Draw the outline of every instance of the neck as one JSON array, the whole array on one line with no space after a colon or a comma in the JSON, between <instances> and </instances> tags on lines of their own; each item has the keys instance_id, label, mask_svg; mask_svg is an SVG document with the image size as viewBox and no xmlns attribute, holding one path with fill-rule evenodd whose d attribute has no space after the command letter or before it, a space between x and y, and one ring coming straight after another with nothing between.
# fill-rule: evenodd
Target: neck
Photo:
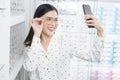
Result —
<instances>
[{"instance_id":1,"label":"neck","mask_svg":"<svg viewBox=\"0 0 120 80\"><path fill-rule=\"evenodd\" d=\"M46 52L48 47L48 46L52 37L53 36L48 36L44 34L42 34L41 37L41 43L43 46L45 50Z\"/></svg>"},{"instance_id":2,"label":"neck","mask_svg":"<svg viewBox=\"0 0 120 80\"><path fill-rule=\"evenodd\" d=\"M42 34L41 37L41 42L45 42L49 43L52 37L53 36L48 36L44 34Z\"/></svg>"}]
</instances>

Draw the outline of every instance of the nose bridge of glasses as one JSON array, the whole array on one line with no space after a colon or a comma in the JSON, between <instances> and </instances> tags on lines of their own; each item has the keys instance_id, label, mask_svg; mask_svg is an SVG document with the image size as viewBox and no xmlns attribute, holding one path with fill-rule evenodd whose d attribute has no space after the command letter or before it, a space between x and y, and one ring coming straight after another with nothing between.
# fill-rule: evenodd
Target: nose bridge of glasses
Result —
<instances>
[{"instance_id":1,"label":"nose bridge of glasses","mask_svg":"<svg viewBox=\"0 0 120 80\"><path fill-rule=\"evenodd\" d=\"M57 22L58 21L57 18L47 17L46 16L46 20L50 22Z\"/></svg>"}]
</instances>

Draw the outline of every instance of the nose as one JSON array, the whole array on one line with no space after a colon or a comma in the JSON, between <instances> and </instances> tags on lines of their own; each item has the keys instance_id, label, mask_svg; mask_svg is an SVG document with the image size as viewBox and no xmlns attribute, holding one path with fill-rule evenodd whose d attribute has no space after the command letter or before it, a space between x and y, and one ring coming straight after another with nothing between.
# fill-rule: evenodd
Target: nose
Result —
<instances>
[{"instance_id":1,"label":"nose","mask_svg":"<svg viewBox=\"0 0 120 80\"><path fill-rule=\"evenodd\" d=\"M56 25L56 21L52 20L51 21L51 25L54 26Z\"/></svg>"},{"instance_id":2,"label":"nose","mask_svg":"<svg viewBox=\"0 0 120 80\"><path fill-rule=\"evenodd\" d=\"M52 19L51 24L55 25L56 22L53 20Z\"/></svg>"}]
</instances>

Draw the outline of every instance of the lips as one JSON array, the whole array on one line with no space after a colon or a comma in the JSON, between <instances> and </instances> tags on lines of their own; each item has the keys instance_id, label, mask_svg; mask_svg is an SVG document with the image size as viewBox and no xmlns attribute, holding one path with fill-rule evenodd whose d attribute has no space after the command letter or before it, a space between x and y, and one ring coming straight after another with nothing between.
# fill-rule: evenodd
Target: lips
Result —
<instances>
[{"instance_id":1,"label":"lips","mask_svg":"<svg viewBox=\"0 0 120 80\"><path fill-rule=\"evenodd\" d=\"M56 29L54 27L50 27L48 28L50 31L54 31Z\"/></svg>"}]
</instances>

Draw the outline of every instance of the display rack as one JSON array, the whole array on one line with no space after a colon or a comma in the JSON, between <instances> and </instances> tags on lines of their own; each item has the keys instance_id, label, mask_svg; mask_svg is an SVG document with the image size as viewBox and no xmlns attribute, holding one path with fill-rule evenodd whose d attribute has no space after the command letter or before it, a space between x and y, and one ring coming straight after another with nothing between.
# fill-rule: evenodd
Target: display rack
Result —
<instances>
[{"instance_id":1,"label":"display rack","mask_svg":"<svg viewBox=\"0 0 120 80\"><path fill-rule=\"evenodd\" d=\"M11 23L10 21L10 26L12 26L18 24L22 22L25 22L25 1L23 0L11 0L11 1L10 5L11 3L10 11L11 9L10 13L11 11L10 15Z\"/></svg>"},{"instance_id":2,"label":"display rack","mask_svg":"<svg viewBox=\"0 0 120 80\"><path fill-rule=\"evenodd\" d=\"M25 0L11 0L10 5L10 62L9 60L10 64L9 70L10 76L10 80L16 80L16 76L17 76L22 66L23 62L23 58L24 56L23 57L24 50L23 52L24 48L23 43L25 32L25 28L26 18L25 14L26 16L25 9L25 2L26 4Z\"/></svg>"},{"instance_id":3,"label":"display rack","mask_svg":"<svg viewBox=\"0 0 120 80\"><path fill-rule=\"evenodd\" d=\"M10 71L9 69L10 73L10 76L11 80L14 80L15 78L15 74L16 76L19 71L21 67L23 62L22 62L24 55L23 57L24 49L23 42L24 36L23 38L24 33L24 31L25 23L23 22L21 23L20 21L20 23L10 27L10 37L11 35L10 40ZM23 33L21 33L22 31Z\"/></svg>"},{"instance_id":4,"label":"display rack","mask_svg":"<svg viewBox=\"0 0 120 80\"><path fill-rule=\"evenodd\" d=\"M13 26L23 22L25 22L25 14L20 15L12 16L10 17L11 21L10 19L11 23L10 21L10 26Z\"/></svg>"},{"instance_id":5,"label":"display rack","mask_svg":"<svg viewBox=\"0 0 120 80\"><path fill-rule=\"evenodd\" d=\"M0 80L10 80L8 78L10 77L7 75L9 70L8 69L8 65L4 64L0 64Z\"/></svg>"},{"instance_id":6,"label":"display rack","mask_svg":"<svg viewBox=\"0 0 120 80\"><path fill-rule=\"evenodd\" d=\"M120 71L116 72L118 69L119 71L120 63L120 54L119 56L120 50L120 38L119 40L120 34L120 23L119 25L120 16L119 14L120 10L119 6L120 2L117 0L111 0L112 2L111 4L109 0L102 0L103 3L102 3L98 1L100 4L97 3L97 0L96 2L88 0L54 0L29 0L28 2L25 0L11 0L11 5L10 24L10 31L11 29L10 36L10 61L10 80L15 80L22 66L23 60L23 45L21 45L24 40L28 29L25 29L25 25L27 28L29 23L28 24L29 19L33 16L34 10L40 3L48 3L52 4L58 8L59 12L60 19L59 17L60 24L57 30L57 32L69 33L79 35L79 32L85 34L85 33L89 34L89 32L88 31L91 30L86 27L84 23L82 11L81 4L86 3L91 5L93 9L94 6L95 13L100 21L104 29L105 35L105 50L104 54L102 54L100 62L91 64L92 63L85 63L78 60L74 61L74 65L73 63L72 66L73 73L77 73L73 75L73 80L84 80L85 77L86 79L87 80L108 80L108 78L111 80L118 80L120 79L119 73L120 75ZM1 15L3 18L5 11L6 13L6 9L3 4L2 6L0 9L0 10L2 13L2 15ZM86 37L83 35L81 39L82 39L81 43L85 42ZM92 31L94 34L95 30L94 29L90 31ZM118 2L117 5L113 2ZM103 79L104 76L107 79ZM67 1L73 1L71 2L67 3L69 2ZM115 78L114 76L117 76L116 79ZM87 70L88 71L83 71L83 70ZM72 7L69 6L73 5L72 6ZM110 23L110 24L108 23L109 21ZM35 1L36 3L33 2ZM111 7L112 4L112 9ZM107 13L108 15L105 14ZM78 37L77 35L77 37L76 40ZM78 65L81 64L83 65Z\"/></svg>"},{"instance_id":7,"label":"display rack","mask_svg":"<svg viewBox=\"0 0 120 80\"><path fill-rule=\"evenodd\" d=\"M20 57L17 61L17 62L18 63L14 64L14 68L11 70L10 75L10 80L15 80L16 77L22 66L23 62L23 57Z\"/></svg>"},{"instance_id":8,"label":"display rack","mask_svg":"<svg viewBox=\"0 0 120 80\"><path fill-rule=\"evenodd\" d=\"M9 0L0 0L0 27L1 27L0 31L0 35L1 39L0 40L0 80L9 80L9 55L8 57L9 53L9 29L10 31L9 24L9 19L10 15L9 6Z\"/></svg>"},{"instance_id":9,"label":"display rack","mask_svg":"<svg viewBox=\"0 0 120 80\"><path fill-rule=\"evenodd\" d=\"M23 61L24 55L23 57L24 51L24 47L23 43L30 27L29 26L29 21L32 15L34 6L33 7L33 2L35 1L31 0L27 1L28 0L11 0L10 13L10 56L9 54L10 58L10 62L9 60L10 65L9 70L10 76L10 80L24 80L24 70L22 69ZM20 79L18 78L21 77Z\"/></svg>"},{"instance_id":10,"label":"display rack","mask_svg":"<svg viewBox=\"0 0 120 80\"><path fill-rule=\"evenodd\" d=\"M57 7L59 14L59 26L57 30L60 34L64 33L68 33L78 35L82 33L83 37L84 38L80 38L84 41L79 40L81 44L82 43L84 44L89 41L88 40L84 35L84 33L87 34L91 34L89 35L96 33L96 30L94 29L88 29L85 23L84 18L82 6L82 4L88 4L90 5L93 12L97 17L101 24L104 30L104 50L102 54L101 55L101 60L95 63L88 62L88 63L84 61L76 59L76 62L74 59L73 63L75 64L71 64L72 68L72 80L120 80L120 68L119 70L120 64L120 25L120 7L119 9L120 2L119 0L36 0L36 6L41 1L41 3L48 3L52 4L56 7ZM73 38L80 39L79 36L77 37L73 37ZM95 39L93 38L95 37L90 37L91 40ZM85 47L83 48L87 50L87 48ZM88 45L91 43L87 43ZM72 40L72 36L71 38ZM75 42L77 41L73 41ZM76 39L73 39L74 40ZM81 45L80 46L81 48ZM86 70L88 71L85 71Z\"/></svg>"}]
</instances>

